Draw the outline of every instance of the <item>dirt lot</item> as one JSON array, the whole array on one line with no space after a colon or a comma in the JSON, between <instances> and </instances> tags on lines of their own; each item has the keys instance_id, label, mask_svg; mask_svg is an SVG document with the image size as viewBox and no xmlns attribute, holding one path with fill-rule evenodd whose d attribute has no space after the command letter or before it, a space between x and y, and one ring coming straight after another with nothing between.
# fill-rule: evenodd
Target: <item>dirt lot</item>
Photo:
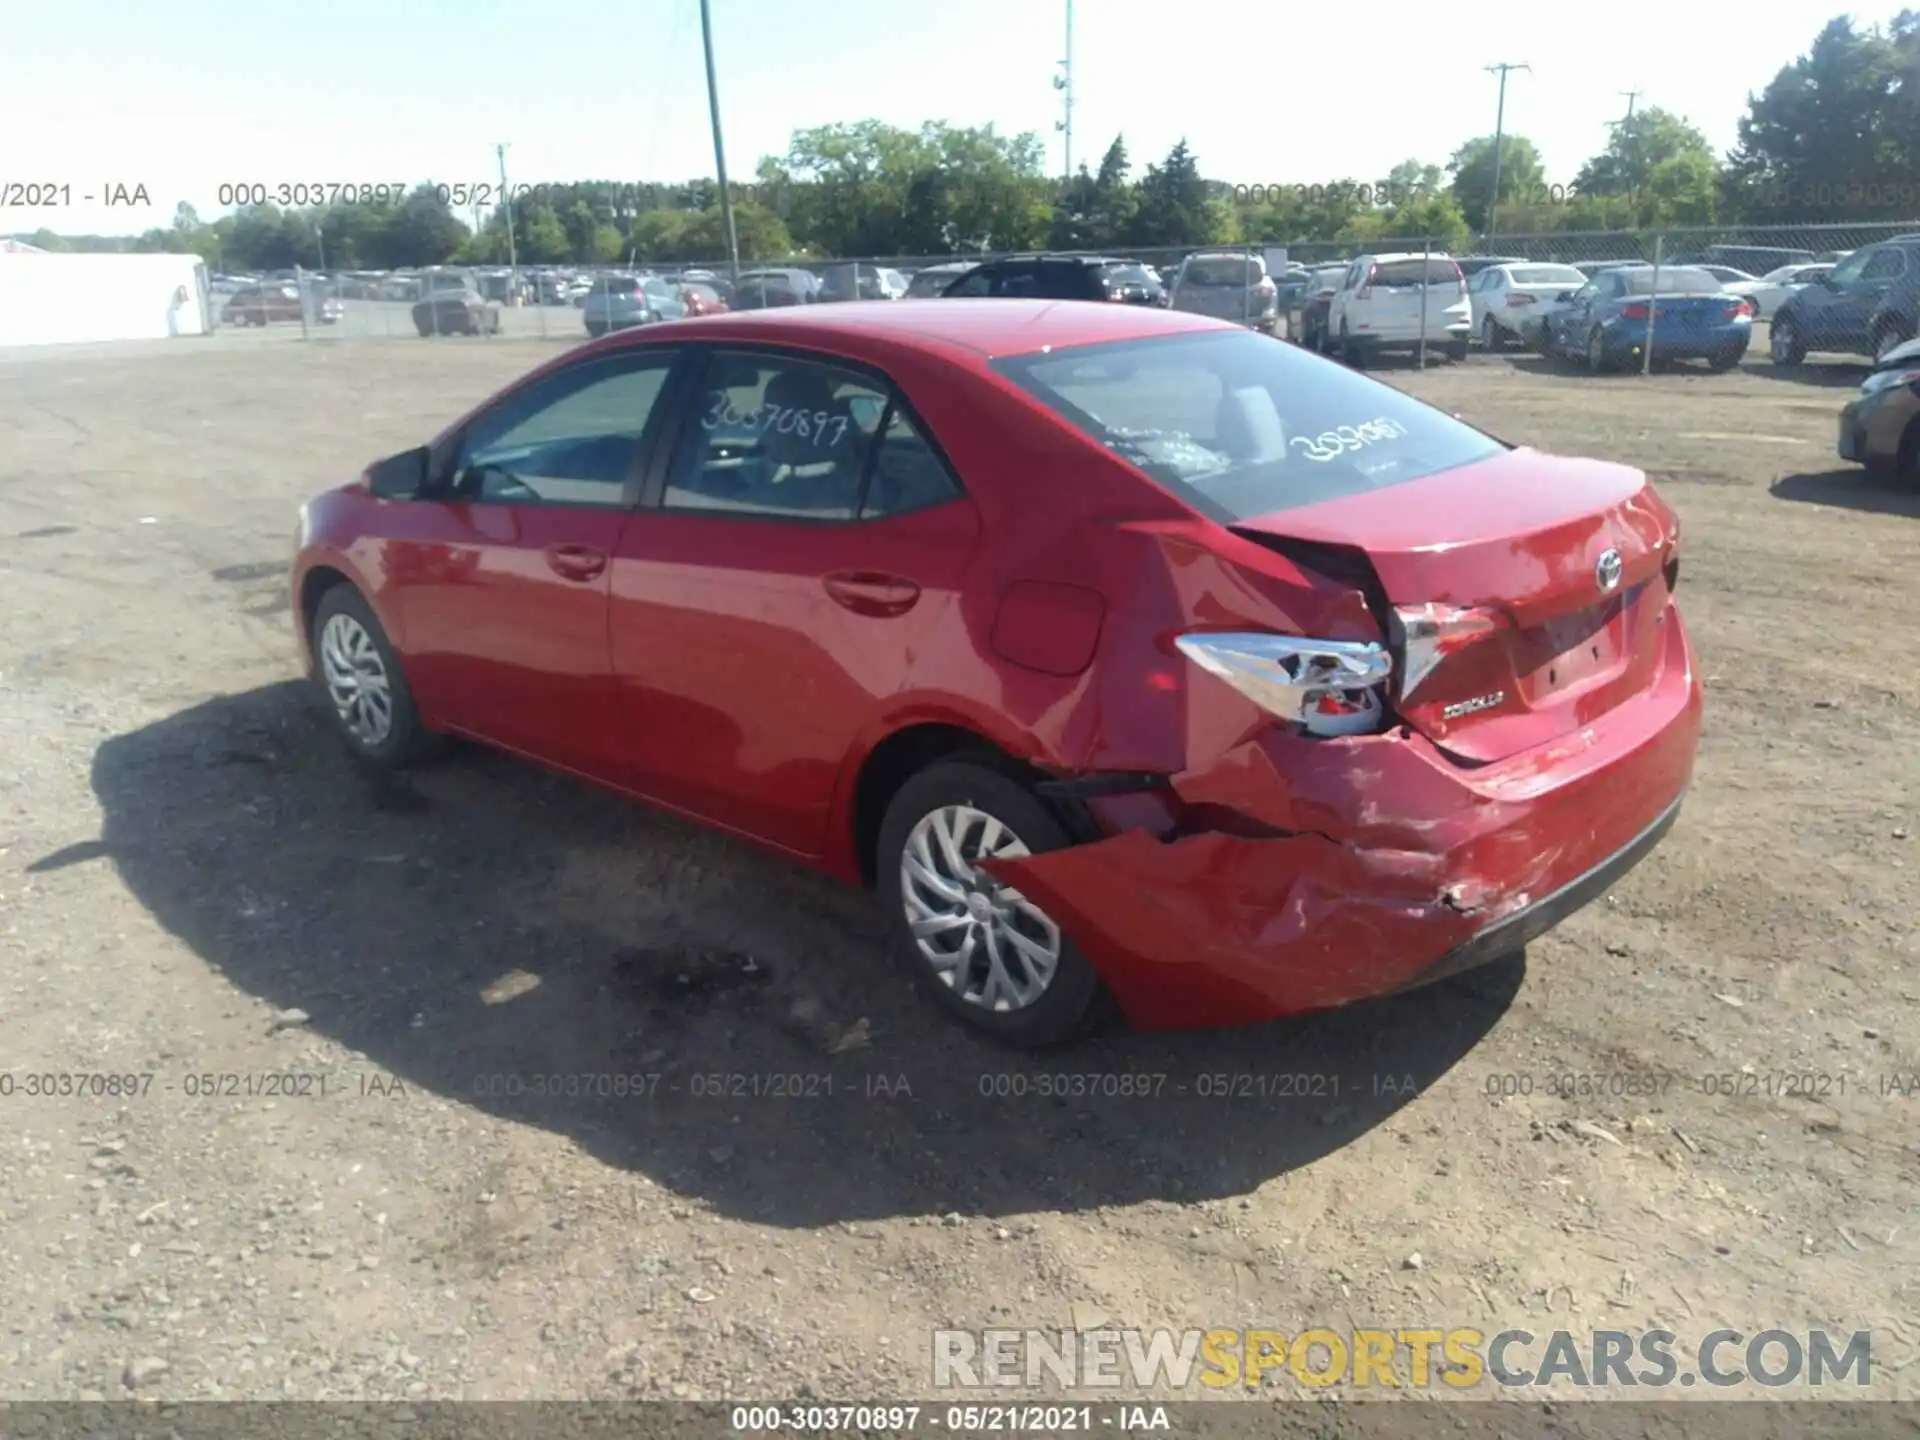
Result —
<instances>
[{"instance_id":1,"label":"dirt lot","mask_svg":"<svg viewBox=\"0 0 1920 1440\"><path fill-rule=\"evenodd\" d=\"M1876 487L1830 458L1840 387L1743 372L1592 381L1503 360L1388 378L1511 439L1644 465L1685 518L1683 598L1709 680L1709 729L1690 806L1656 857L1517 963L1404 1000L1230 1034L1110 1038L1046 1063L1012 1059L955 1033L887 967L866 902L729 842L500 758L470 752L404 786L369 787L325 740L295 683L283 571L299 499L426 433L551 350L531 340L304 344L278 332L0 360L0 1061L2 1390L13 1397L268 1397L927 1396L935 1326L1412 1326L1874 1329L1874 1393L1916 1393L1916 1147L1920 914L1920 681L1911 628L1920 600L1920 497ZM1337 1099L1216 1099L1208 1076L1337 1076ZM1169 1077L1150 1099L1037 1097L1043 1079L1118 1071ZM140 1097L33 1095L29 1075L152 1074ZM532 1096L536 1075L657 1075L638 1096ZM809 1077L799 1098L726 1093L725 1075ZM1769 1094L1782 1071L1833 1077L1815 1098ZM302 1093L265 1096L223 1077L293 1073ZM1598 1095L1551 1094L1562 1074L1596 1077Z\"/></svg>"}]
</instances>

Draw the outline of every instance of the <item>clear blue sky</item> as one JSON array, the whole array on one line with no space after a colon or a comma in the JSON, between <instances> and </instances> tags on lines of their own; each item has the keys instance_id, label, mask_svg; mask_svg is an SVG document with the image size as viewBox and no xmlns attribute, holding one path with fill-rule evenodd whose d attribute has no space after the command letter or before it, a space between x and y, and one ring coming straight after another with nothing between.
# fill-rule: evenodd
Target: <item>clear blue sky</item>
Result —
<instances>
[{"instance_id":1,"label":"clear blue sky","mask_svg":"<svg viewBox=\"0 0 1920 1440\"><path fill-rule=\"evenodd\" d=\"M181 199L212 217L222 182L484 181L497 175L493 144L507 141L513 181L685 179L713 172L697 0L543 3L532 0L334 0L327 4L223 0L21 0L10 7L0 48L0 181L68 182L74 204L57 210L0 209L0 231L132 232L168 221ZM1186 137L1210 179L1285 184L1376 178L1405 157L1442 162L1463 139L1493 129L1497 83L1482 67L1499 60L1531 63L1508 83L1507 127L1542 146L1551 179L1567 180L1627 106L1623 90L1690 117L1722 149L1731 145L1747 96L1803 51L1834 10L1828 0L1780 0L1757 11L1646 0L1563 7L1538 2L1494 11L1382 0L1357 9L1129 0L1077 0L1075 158L1093 164L1117 132L1140 165ZM1054 168L1062 162L1059 98L1051 83L1065 50L1063 0L712 0L729 169L743 179L799 127L869 118L909 127L931 118L1043 134ZM81 203L113 182L145 185L154 207L138 212ZM1864 22L1888 19L1891 4L1855 11Z\"/></svg>"}]
</instances>

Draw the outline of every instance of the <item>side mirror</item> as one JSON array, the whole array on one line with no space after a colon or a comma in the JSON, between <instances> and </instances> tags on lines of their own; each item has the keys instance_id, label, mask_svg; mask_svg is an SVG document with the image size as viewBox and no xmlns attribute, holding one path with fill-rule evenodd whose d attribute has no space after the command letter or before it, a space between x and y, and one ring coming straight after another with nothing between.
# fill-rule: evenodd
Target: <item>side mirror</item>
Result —
<instances>
[{"instance_id":1,"label":"side mirror","mask_svg":"<svg viewBox=\"0 0 1920 1440\"><path fill-rule=\"evenodd\" d=\"M1820 288L1830 291L1836 291L1839 287L1832 272L1827 272L1818 276L1816 282Z\"/></svg>"},{"instance_id":2,"label":"side mirror","mask_svg":"<svg viewBox=\"0 0 1920 1440\"><path fill-rule=\"evenodd\" d=\"M430 450L423 446L377 461L367 469L363 478L372 494L383 499L414 499L425 491L428 479Z\"/></svg>"},{"instance_id":3,"label":"side mirror","mask_svg":"<svg viewBox=\"0 0 1920 1440\"><path fill-rule=\"evenodd\" d=\"M1556 298L1556 302L1563 303L1571 301L1577 292L1573 290L1569 289L1558 292Z\"/></svg>"}]
</instances>

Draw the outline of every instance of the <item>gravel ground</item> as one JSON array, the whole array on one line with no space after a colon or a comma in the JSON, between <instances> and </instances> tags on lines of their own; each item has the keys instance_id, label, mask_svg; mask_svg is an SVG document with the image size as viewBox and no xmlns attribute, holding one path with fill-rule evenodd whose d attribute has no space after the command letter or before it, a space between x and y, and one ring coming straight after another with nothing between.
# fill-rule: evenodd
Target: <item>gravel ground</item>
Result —
<instances>
[{"instance_id":1,"label":"gravel ground","mask_svg":"<svg viewBox=\"0 0 1920 1440\"><path fill-rule=\"evenodd\" d=\"M1512 439L1644 465L1684 516L1683 602L1705 661L1710 717L1694 795L1669 841L1612 894L1509 964L1411 998L1227 1034L1110 1037L1042 1063L983 1048L918 1003L884 960L867 901L708 833L484 752L378 787L354 775L319 729L296 680L283 575L299 499L420 437L554 349L534 340L308 344L284 330L0 358L0 1054L0 1216L0 1396L31 1398L925 1397L935 1326L1507 1326L1874 1330L1874 1395L1913 1394L1916 1341L1916 795L1920 692L1908 623L1920 605L1920 496L1878 486L1831 460L1834 418L1852 374L1788 381L1768 370L1590 381L1525 358L1382 376ZM1213 1076L1320 1075L1315 1099L1217 1098ZM1040 1094L1116 1073L1166 1077L1147 1098ZM40 1075L132 1076L136 1094L31 1094ZM1832 1076L1813 1097L1778 1093L1785 1072ZM543 1076L635 1076L545 1087ZM1598 1093L1553 1094L1568 1073Z\"/></svg>"}]
</instances>

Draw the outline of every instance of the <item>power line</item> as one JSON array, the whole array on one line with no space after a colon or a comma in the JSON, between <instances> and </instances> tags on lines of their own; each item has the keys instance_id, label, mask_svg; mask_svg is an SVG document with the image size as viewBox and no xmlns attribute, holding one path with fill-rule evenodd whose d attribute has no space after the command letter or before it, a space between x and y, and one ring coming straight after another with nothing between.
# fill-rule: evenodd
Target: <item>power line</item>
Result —
<instances>
[{"instance_id":1,"label":"power line","mask_svg":"<svg viewBox=\"0 0 1920 1440\"><path fill-rule=\"evenodd\" d=\"M1068 183L1073 179L1072 139L1073 113L1075 101L1073 85L1073 0L1065 0L1066 33L1065 58L1059 62L1061 73L1054 78L1053 87L1062 94L1063 117L1054 128L1064 135L1064 174Z\"/></svg>"},{"instance_id":2,"label":"power line","mask_svg":"<svg viewBox=\"0 0 1920 1440\"><path fill-rule=\"evenodd\" d=\"M1499 84L1494 145L1492 187L1487 219L1486 234L1489 241L1495 228L1499 197L1504 138L1504 106L1508 74L1516 70L1530 72L1530 65L1524 63L1503 62L1485 67L1487 72L1499 75Z\"/></svg>"}]
</instances>

